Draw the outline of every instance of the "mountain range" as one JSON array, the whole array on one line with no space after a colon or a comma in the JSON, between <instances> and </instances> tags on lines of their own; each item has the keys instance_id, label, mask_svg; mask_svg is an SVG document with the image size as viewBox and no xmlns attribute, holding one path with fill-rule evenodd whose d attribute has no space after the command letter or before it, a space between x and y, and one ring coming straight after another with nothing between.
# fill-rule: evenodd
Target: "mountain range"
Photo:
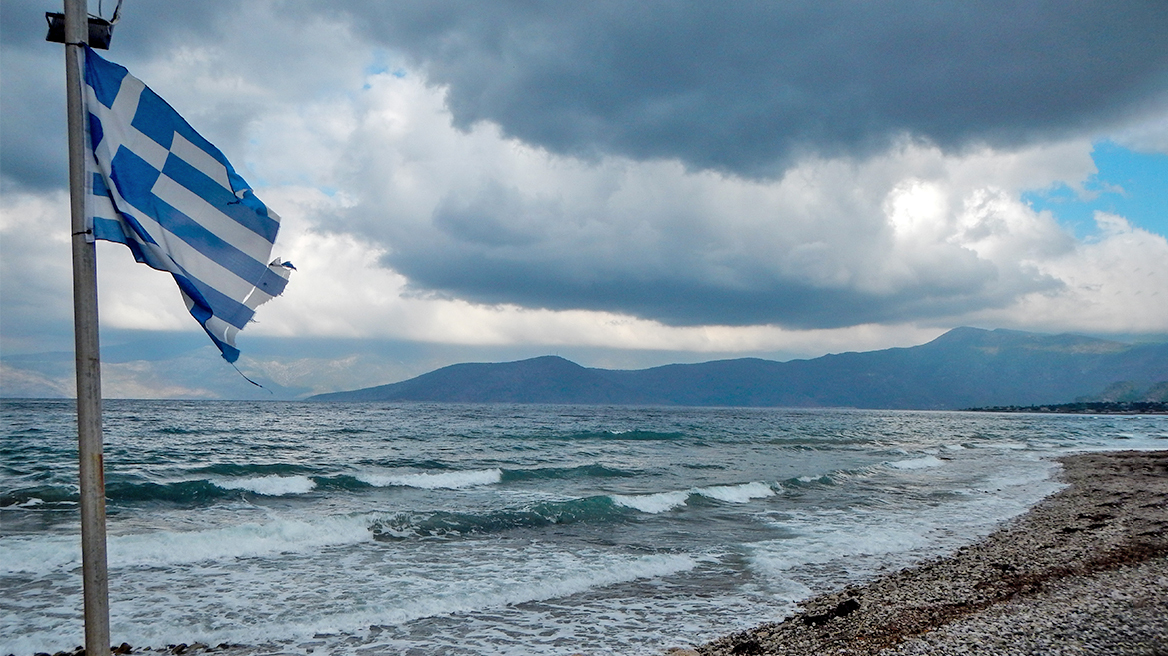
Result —
<instances>
[{"instance_id":1,"label":"mountain range","mask_svg":"<svg viewBox=\"0 0 1168 656\"><path fill-rule=\"evenodd\" d=\"M1091 397L1119 385L1128 390L1162 390L1168 378L1168 343L1135 345L1075 335L1049 335L998 329L956 328L922 346L828 355L813 359L782 362L750 358L662 366L639 370L611 370L585 367L553 355L512 362L454 364L399 383L308 397L316 401L411 401L489 403L551 403L574 404L941 409L1059 403Z\"/></svg>"}]
</instances>

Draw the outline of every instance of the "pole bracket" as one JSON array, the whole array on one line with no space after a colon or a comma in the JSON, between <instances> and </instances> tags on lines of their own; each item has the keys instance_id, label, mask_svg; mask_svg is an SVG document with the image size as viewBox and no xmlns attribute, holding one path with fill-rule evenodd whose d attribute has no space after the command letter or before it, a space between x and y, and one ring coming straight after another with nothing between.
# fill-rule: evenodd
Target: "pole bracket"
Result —
<instances>
[{"instance_id":1,"label":"pole bracket","mask_svg":"<svg viewBox=\"0 0 1168 656\"><path fill-rule=\"evenodd\" d=\"M88 39L90 47L97 49L108 50L112 36L113 22L100 17L88 16ZM46 20L48 24L48 32L46 36L46 41L71 45L84 45L76 43L66 43L65 37L64 14L59 12L45 12Z\"/></svg>"}]
</instances>

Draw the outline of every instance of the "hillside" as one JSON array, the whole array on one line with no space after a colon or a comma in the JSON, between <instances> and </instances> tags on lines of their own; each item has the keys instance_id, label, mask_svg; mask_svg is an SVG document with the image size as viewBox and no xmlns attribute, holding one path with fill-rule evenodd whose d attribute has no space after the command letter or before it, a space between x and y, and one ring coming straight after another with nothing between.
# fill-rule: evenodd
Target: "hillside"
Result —
<instances>
[{"instance_id":1,"label":"hillside","mask_svg":"<svg viewBox=\"0 0 1168 656\"><path fill-rule=\"evenodd\" d=\"M1030 405L1063 403L1119 386L1147 389L1168 378L1168 344L1128 344L1073 335L1046 335L1016 331L957 328L924 345L867 352L835 354L813 359L780 362L751 358L673 365L628 371L586 368L559 357L547 356L517 362L457 364L394 384L309 397L318 401L404 401L516 403L637 404L709 406L751 406L955 409L979 406Z\"/></svg>"}]
</instances>

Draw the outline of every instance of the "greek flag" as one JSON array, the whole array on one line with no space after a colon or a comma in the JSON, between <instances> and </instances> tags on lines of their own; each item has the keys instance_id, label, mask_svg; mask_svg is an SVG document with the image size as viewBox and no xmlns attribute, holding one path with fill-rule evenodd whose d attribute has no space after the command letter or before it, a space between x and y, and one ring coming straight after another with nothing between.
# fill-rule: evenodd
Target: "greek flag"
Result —
<instances>
[{"instance_id":1,"label":"greek flag","mask_svg":"<svg viewBox=\"0 0 1168 656\"><path fill-rule=\"evenodd\" d=\"M281 293L294 266L276 259L268 265L280 218L263 204L217 148L204 139L168 104L123 67L107 61L86 46L84 95L88 118L89 149L86 155L86 215L90 238L126 244L137 261L172 274L191 313L230 363L239 357L234 336L252 319L256 307Z\"/></svg>"}]
</instances>

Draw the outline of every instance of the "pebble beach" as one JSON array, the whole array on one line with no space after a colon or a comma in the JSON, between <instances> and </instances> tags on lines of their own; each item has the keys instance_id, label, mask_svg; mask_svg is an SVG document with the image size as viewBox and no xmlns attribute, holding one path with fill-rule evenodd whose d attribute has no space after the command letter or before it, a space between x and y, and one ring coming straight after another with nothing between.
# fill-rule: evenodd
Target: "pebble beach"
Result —
<instances>
[{"instance_id":1,"label":"pebble beach","mask_svg":"<svg viewBox=\"0 0 1168 656\"><path fill-rule=\"evenodd\" d=\"M1151 656L1168 654L1168 451L1075 454L1061 459L1064 488L990 536L947 557L885 575L865 585L854 586L802 602L800 612L778 623L767 624L696 647L670 649L673 656L897 655L1049 655L1094 654Z\"/></svg>"}]
</instances>

